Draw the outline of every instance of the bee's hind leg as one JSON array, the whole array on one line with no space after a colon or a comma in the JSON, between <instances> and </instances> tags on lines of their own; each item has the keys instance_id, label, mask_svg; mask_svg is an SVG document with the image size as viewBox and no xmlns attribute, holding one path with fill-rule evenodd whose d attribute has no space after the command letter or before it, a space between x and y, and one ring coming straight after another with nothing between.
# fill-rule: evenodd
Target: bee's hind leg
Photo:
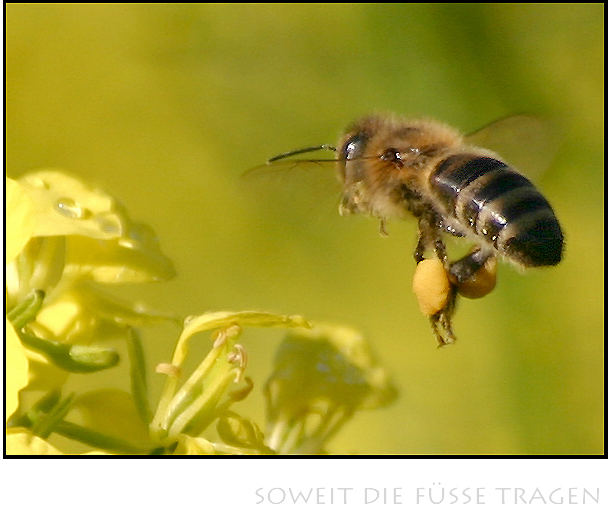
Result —
<instances>
[{"instance_id":1,"label":"bee's hind leg","mask_svg":"<svg viewBox=\"0 0 612 530\"><path fill-rule=\"evenodd\" d=\"M492 257L492 253L484 249L477 248L473 252L462 258L452 263L449 268L449 272L451 277L451 281L457 285L464 283L469 280L484 266L488 259Z\"/></svg>"},{"instance_id":2,"label":"bee's hind leg","mask_svg":"<svg viewBox=\"0 0 612 530\"><path fill-rule=\"evenodd\" d=\"M470 298L478 298L486 295L495 287L496 277L496 261L491 252L477 247L473 252L449 265L445 265L450 284L446 303L442 309L430 317L430 321L439 346L454 343L455 337L452 328L452 317L456 307L458 294Z\"/></svg>"}]
</instances>

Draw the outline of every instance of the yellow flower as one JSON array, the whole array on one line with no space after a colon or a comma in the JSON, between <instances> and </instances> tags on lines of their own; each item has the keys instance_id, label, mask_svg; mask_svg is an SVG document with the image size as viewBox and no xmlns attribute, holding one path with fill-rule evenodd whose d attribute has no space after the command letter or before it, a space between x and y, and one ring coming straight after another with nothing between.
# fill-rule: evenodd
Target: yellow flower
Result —
<instances>
[{"instance_id":1,"label":"yellow flower","mask_svg":"<svg viewBox=\"0 0 612 530\"><path fill-rule=\"evenodd\" d=\"M7 231L11 249L7 271L7 291L10 307L14 306L34 289L45 291L49 304L54 295L53 290L59 283L68 288L75 279L86 279L104 283L155 281L171 278L174 274L172 263L161 252L153 232L149 227L131 221L120 204L108 194L88 187L75 178L57 171L41 171L24 176L16 181L7 178L7 189L11 190L7 206Z\"/></svg>"},{"instance_id":2,"label":"yellow flower","mask_svg":"<svg viewBox=\"0 0 612 530\"><path fill-rule=\"evenodd\" d=\"M7 217L13 221L7 228L11 229L25 216L31 225L31 237L67 236L66 261L67 273L89 277L100 282L146 281L167 279L175 275L172 263L161 253L154 233L148 226L131 221L121 204L108 194L87 186L76 178L57 171L40 171L23 176L17 181L7 179L16 198L7 204ZM28 216L20 215L25 203L29 204Z\"/></svg>"},{"instance_id":3,"label":"yellow flower","mask_svg":"<svg viewBox=\"0 0 612 530\"><path fill-rule=\"evenodd\" d=\"M174 352L171 364L158 367L158 371L168 376L155 416L151 424L152 433L160 442L166 445L175 441L183 434L198 436L214 421L222 417L233 403L246 397L252 386L250 380L244 377L247 359L245 349L236 342L245 326L262 327L277 326L284 327L309 326L308 322L302 317L277 315L262 312L244 311L242 312L221 312L207 313L186 319L184 328ZM185 361L189 354L189 341L195 334L215 330L212 348L192 373L187 377L181 377ZM236 417L227 420L233 427L224 430L228 434L237 423ZM230 385L242 383L243 387L230 392ZM247 428L244 423L240 428ZM245 438L237 434L237 438Z\"/></svg>"},{"instance_id":4,"label":"yellow flower","mask_svg":"<svg viewBox=\"0 0 612 530\"><path fill-rule=\"evenodd\" d=\"M28 316L13 322L29 348L47 354L61 351L52 344L44 344L40 339L66 344L66 351L83 359L85 354L92 360L93 350L83 351L67 348L71 343L102 344L111 337L126 334L128 326L155 322L167 317L154 313L139 305L114 299L96 286L100 283L153 281L170 278L175 273L172 264L161 252L151 229L144 225L132 222L118 202L107 194L87 186L75 178L57 171L41 171L26 175L18 180L7 179L8 200L7 205L7 229L10 246L6 268L7 308L11 317L15 312ZM27 300L37 294L41 302L35 311L24 312ZM102 367L112 366L115 362L105 354L98 364ZM72 364L69 359L62 367L69 370Z\"/></svg>"},{"instance_id":5,"label":"yellow flower","mask_svg":"<svg viewBox=\"0 0 612 530\"><path fill-rule=\"evenodd\" d=\"M320 453L324 451L324 443L359 409L383 406L395 399L396 392L384 370L371 352L369 346L361 334L351 328L326 324L316 324L311 330L296 329L289 332L279 348L275 360L275 368L266 385L267 418L266 439L267 445L279 453Z\"/></svg>"},{"instance_id":6,"label":"yellow flower","mask_svg":"<svg viewBox=\"0 0 612 530\"><path fill-rule=\"evenodd\" d=\"M261 454L323 452L326 441L360 408L381 406L393 400L395 391L361 335L350 328L320 324L313 329L305 318L253 311L206 313L186 319L170 362L159 364L156 371L167 377L154 417L148 403L145 358L137 327L170 318L135 303L118 300L104 291L101 284L164 280L175 274L171 262L162 254L151 228L131 221L120 204L110 196L58 171L41 171L7 183L7 261L6 265L7 327L7 454L60 455L61 451L45 439L53 433L97 448L88 454ZM238 341L244 328L273 326L292 329L279 348L273 373L266 384L268 426L265 435L256 423L232 410L233 404L247 397L255 385L247 375L247 350ZM115 366L120 354L108 346L109 340L123 339L130 363L131 393L110 389L94 389L84 394L65 394L64 383L69 372L86 373ZM193 353L192 337L203 332L212 332L210 347L190 373L185 362ZM219 442L206 439L205 433L215 422Z\"/></svg>"},{"instance_id":7,"label":"yellow flower","mask_svg":"<svg viewBox=\"0 0 612 530\"><path fill-rule=\"evenodd\" d=\"M141 303L123 301L107 293L93 282L84 280L75 280L61 289L38 313L36 321L30 327L44 337L58 337L67 342L89 344L102 339L107 340L118 337L124 337L128 326L137 327L175 319L170 316L151 310Z\"/></svg>"},{"instance_id":8,"label":"yellow flower","mask_svg":"<svg viewBox=\"0 0 612 530\"><path fill-rule=\"evenodd\" d=\"M155 234L149 226L132 221L123 207L118 201L102 191L88 187L75 178L59 172L44 171L24 176L20 181L38 201L38 220L48 226L37 235L68 235L66 246L66 274L88 278L100 283L117 283L167 280L174 276L175 272L171 261L162 254ZM40 194L40 183L45 185L46 193Z\"/></svg>"},{"instance_id":9,"label":"yellow flower","mask_svg":"<svg viewBox=\"0 0 612 530\"><path fill-rule=\"evenodd\" d=\"M109 195L86 185L73 177L57 171L41 171L26 175L17 180L6 179L7 235L7 261L5 265L7 320L7 382L9 394L6 404L7 418L27 423L28 403L59 392L69 372L90 372L114 366L119 360L118 353L106 345L111 338L122 335L129 342L130 327L155 322L167 318L140 305L115 299L99 288L100 283L155 281L171 278L174 274L172 263L161 252L152 230L147 226L131 221L121 205ZM19 404L24 404L26 410L20 410Z\"/></svg>"}]
</instances>

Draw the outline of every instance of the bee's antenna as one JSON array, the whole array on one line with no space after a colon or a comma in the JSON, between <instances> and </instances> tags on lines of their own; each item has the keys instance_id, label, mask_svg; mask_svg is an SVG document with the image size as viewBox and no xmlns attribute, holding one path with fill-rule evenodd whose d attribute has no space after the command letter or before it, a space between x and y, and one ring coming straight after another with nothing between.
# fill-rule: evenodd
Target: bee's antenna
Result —
<instances>
[{"instance_id":1,"label":"bee's antenna","mask_svg":"<svg viewBox=\"0 0 612 530\"><path fill-rule=\"evenodd\" d=\"M308 147L283 153L280 154L268 159L267 163L271 163L284 158L305 153L310 152L321 150L325 150L336 151L335 145L327 144L323 144L316 146Z\"/></svg>"}]
</instances>

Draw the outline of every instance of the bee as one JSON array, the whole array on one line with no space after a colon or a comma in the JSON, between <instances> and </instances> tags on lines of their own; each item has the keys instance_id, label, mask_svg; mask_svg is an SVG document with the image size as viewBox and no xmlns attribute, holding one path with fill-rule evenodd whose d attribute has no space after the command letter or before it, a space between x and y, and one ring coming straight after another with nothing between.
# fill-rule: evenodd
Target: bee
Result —
<instances>
[{"instance_id":1,"label":"bee","mask_svg":"<svg viewBox=\"0 0 612 530\"><path fill-rule=\"evenodd\" d=\"M414 216L417 220L418 234L414 258L418 266L430 252L440 261L448 279L448 293L439 309L429 316L434 333L440 345L452 343L455 339L451 324L457 294L472 284L477 276L496 269L491 266L499 256L521 268L552 266L561 262L564 243L563 232L551 205L528 179L496 153L473 144L455 129L443 123L429 119L407 119L385 115L371 115L358 120L348 127L336 145L324 144L280 154L270 159L267 164L274 164L289 157L318 150L334 151L338 175L343 187L339 210L341 214L366 214L379 219L381 233L386 234L385 223L388 219ZM470 240L473 246L469 253L460 259L450 262L443 239L448 235ZM483 292L488 292L495 283L494 271L493 278Z\"/></svg>"}]
</instances>

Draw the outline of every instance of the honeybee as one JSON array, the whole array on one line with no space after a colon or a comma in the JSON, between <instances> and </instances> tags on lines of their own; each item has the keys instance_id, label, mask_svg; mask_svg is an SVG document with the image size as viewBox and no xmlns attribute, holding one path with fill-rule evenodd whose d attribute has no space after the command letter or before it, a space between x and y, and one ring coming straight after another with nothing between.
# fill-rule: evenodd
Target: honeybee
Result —
<instances>
[{"instance_id":1,"label":"honeybee","mask_svg":"<svg viewBox=\"0 0 612 530\"><path fill-rule=\"evenodd\" d=\"M283 153L268 160L269 165L297 155L320 150L334 151L338 175L343 187L340 208L340 214L366 214L380 219L380 231L385 235L385 220L414 216L418 221L418 237L414 257L418 266L430 252L440 261L448 279L448 292L440 306L429 317L439 345L452 343L455 339L451 323L457 295L470 286L478 275L488 277L487 284L480 294L489 292L495 284L494 262L499 256L522 268L557 265L562 257L564 238L560 225L550 204L529 180L493 151L471 144L470 139L446 124L429 119L407 119L384 115L370 115L357 121L348 127L336 145L324 144ZM470 239L474 246L466 256L451 262L448 257L444 240L445 235Z\"/></svg>"}]
</instances>

